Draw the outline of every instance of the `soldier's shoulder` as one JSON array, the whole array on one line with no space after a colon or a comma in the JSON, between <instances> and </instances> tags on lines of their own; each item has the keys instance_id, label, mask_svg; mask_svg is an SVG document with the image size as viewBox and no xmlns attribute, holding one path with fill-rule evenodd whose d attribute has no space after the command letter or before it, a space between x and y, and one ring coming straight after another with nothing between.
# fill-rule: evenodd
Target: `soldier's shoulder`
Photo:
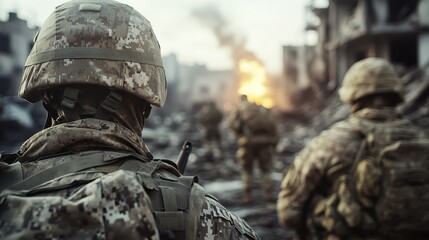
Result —
<instances>
[{"instance_id":1,"label":"soldier's shoulder","mask_svg":"<svg viewBox=\"0 0 429 240\"><path fill-rule=\"evenodd\" d=\"M75 239L104 238L108 235L112 238L122 237L128 239L152 238L158 236L156 223L151 211L151 205L149 197L136 175L127 171L120 170L109 174L85 173L74 173L49 181L27 192L3 192L1 197L2 205L0 217L0 223L2 227L0 238L11 236L19 233L25 239L33 239L38 238L47 239L60 238ZM77 182L84 184L77 188L73 187ZM42 233L39 229L45 229ZM15 216L24 216L20 218Z\"/></svg>"},{"instance_id":2,"label":"soldier's shoulder","mask_svg":"<svg viewBox=\"0 0 429 240\"><path fill-rule=\"evenodd\" d=\"M347 121L342 121L337 123L336 123L326 130L323 131L318 135L312 139L300 153L297 157L296 163L301 162L301 164L311 164L322 165L326 164L331 161L333 157L340 156L348 156L354 153L362 140L362 136L359 132L354 129L350 125Z\"/></svg>"},{"instance_id":3,"label":"soldier's shoulder","mask_svg":"<svg viewBox=\"0 0 429 240\"><path fill-rule=\"evenodd\" d=\"M355 140L360 139L361 136L357 128L352 125L348 119L335 123L328 128L324 130L318 135L312 139L311 144L323 145L342 144L347 140L351 141Z\"/></svg>"},{"instance_id":4,"label":"soldier's shoulder","mask_svg":"<svg viewBox=\"0 0 429 240\"><path fill-rule=\"evenodd\" d=\"M244 220L238 217L223 206L219 202L216 198L209 194L206 194L206 200L203 205L200 217L201 220L199 224L197 235L199 237L202 239L260 239L256 233L252 229Z\"/></svg>"}]
</instances>

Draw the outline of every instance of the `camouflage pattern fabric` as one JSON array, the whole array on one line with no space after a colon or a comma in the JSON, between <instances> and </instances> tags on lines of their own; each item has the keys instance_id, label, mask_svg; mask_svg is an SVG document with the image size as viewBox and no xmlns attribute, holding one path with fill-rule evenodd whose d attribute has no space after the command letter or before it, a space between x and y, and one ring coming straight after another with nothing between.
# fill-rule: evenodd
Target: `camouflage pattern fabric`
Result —
<instances>
[{"instance_id":1,"label":"camouflage pattern fabric","mask_svg":"<svg viewBox=\"0 0 429 240\"><path fill-rule=\"evenodd\" d=\"M293 229L305 229L307 217L306 212L313 199L316 203L319 197L323 197L325 193L330 191L332 186L334 186L339 176L346 173L348 169L352 166L355 155L362 139L360 135L356 132L344 121L336 124L328 130L324 131L317 137L312 140L299 154L289 168L281 184L281 190L278 197L277 208L278 216L281 223Z\"/></svg>"},{"instance_id":2,"label":"camouflage pattern fabric","mask_svg":"<svg viewBox=\"0 0 429 240\"><path fill-rule=\"evenodd\" d=\"M163 204L158 202L154 203L149 199L145 184L146 179L132 171L118 170L118 164L70 174L64 176L43 184L35 189L49 189L49 191L34 191L33 195L25 197L13 193L3 192L3 196L0 200L0 225L4 231L0 231L0 238L11 239L53 239L57 238L66 239L159 239L158 228L152 212L152 206ZM43 160L38 158L55 154L70 152L79 152L98 149L114 149L119 151L143 154L148 151L141 138L121 125L102 120L90 119L84 119L73 122L62 124L46 129L30 138L22 147L24 176L28 176L64 162L64 158L59 158L55 161ZM194 229L195 236L187 236L186 239L259 239L255 232L242 220L224 208L217 200L205 193L198 184L194 184L194 189L201 189L203 196L200 208L196 207L195 193L191 193L189 214L188 219L196 219L188 222L195 225L185 227ZM163 169L163 179L174 179L175 175Z\"/></svg>"},{"instance_id":3,"label":"camouflage pattern fabric","mask_svg":"<svg viewBox=\"0 0 429 240\"><path fill-rule=\"evenodd\" d=\"M135 133L119 124L95 119L88 118L58 125L40 131L24 142L19 151L20 155L25 159L36 159L53 154L71 151L79 151L82 146L86 148L95 148L108 147L112 149L139 153L144 156L149 151L141 137L135 134Z\"/></svg>"},{"instance_id":4,"label":"camouflage pattern fabric","mask_svg":"<svg viewBox=\"0 0 429 240\"><path fill-rule=\"evenodd\" d=\"M405 129L412 135L417 137L422 136L422 131L414 127L413 125L406 121L398 119L393 109L385 109L377 115L379 111L375 109L364 109L355 113L348 119L335 124L329 129L323 132L309 143L305 149L303 149L295 159L294 163L290 166L282 182L277 205L278 216L281 223L299 232L305 232L316 231L314 227L320 224L320 220L325 221L322 225L328 226L331 230L339 232L346 233L347 229L342 225L338 225L339 221L335 221L336 216L332 215L337 209L326 209L342 200L334 197L325 198L331 194L336 186L340 186L345 176L353 165L359 148L364 138L356 126L356 124L366 125L367 127L374 128L375 124L381 125L385 124ZM343 191L342 197L344 201L351 203L348 199L352 196L346 194L340 187L339 191ZM390 136L388 133L380 133L375 137L380 138ZM386 120L375 122L372 119L380 120L382 117ZM329 236L329 239L336 239L335 236ZM321 211L323 211L323 216L320 216ZM327 219L332 220L326 223ZM364 238L369 240L369 236Z\"/></svg>"},{"instance_id":5,"label":"camouflage pattern fabric","mask_svg":"<svg viewBox=\"0 0 429 240\"><path fill-rule=\"evenodd\" d=\"M49 194L38 194L34 196L24 197L11 195L1 198L0 222L1 228L0 239L136 239L159 239L157 227L151 209L151 202L136 174L121 170L103 176L99 173L80 173L68 175L51 181L38 188L55 188L63 190ZM85 186L77 190L68 188L63 189L75 181L88 182Z\"/></svg>"},{"instance_id":6,"label":"camouflage pattern fabric","mask_svg":"<svg viewBox=\"0 0 429 240\"><path fill-rule=\"evenodd\" d=\"M40 100L46 90L60 86L75 84L92 84L130 93L156 106L162 106L166 98L166 80L160 52L160 46L149 22L146 18L129 6L112 0L99 1L95 0L73 0L65 3L57 7L54 13L50 15L38 33L34 46L30 54L25 67L19 93L21 97L32 102ZM55 58L51 56L50 52L58 52ZM129 56L135 56L134 60Z\"/></svg>"},{"instance_id":7,"label":"camouflage pattern fabric","mask_svg":"<svg viewBox=\"0 0 429 240\"><path fill-rule=\"evenodd\" d=\"M215 199L209 195L206 201L203 206L203 210L200 219L200 224L197 233L196 239L202 239L206 240L215 239L238 239L242 240L253 239L259 239L250 227L243 221L236 216L232 214Z\"/></svg>"}]
</instances>

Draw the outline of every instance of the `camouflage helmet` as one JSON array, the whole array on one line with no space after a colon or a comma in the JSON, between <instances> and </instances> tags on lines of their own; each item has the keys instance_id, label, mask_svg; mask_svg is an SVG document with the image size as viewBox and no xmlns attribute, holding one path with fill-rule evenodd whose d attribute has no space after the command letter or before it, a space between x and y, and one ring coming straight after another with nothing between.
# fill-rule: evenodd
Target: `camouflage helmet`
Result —
<instances>
[{"instance_id":1,"label":"camouflage helmet","mask_svg":"<svg viewBox=\"0 0 429 240\"><path fill-rule=\"evenodd\" d=\"M401 103L403 100L404 88L392 65L387 60L379 58L368 58L355 63L355 64L350 67L344 78L342 86L339 90L340 99L345 103L351 104L363 97L379 93L396 93L400 99Z\"/></svg>"},{"instance_id":2,"label":"camouflage helmet","mask_svg":"<svg viewBox=\"0 0 429 240\"><path fill-rule=\"evenodd\" d=\"M167 91L165 74L162 62L159 44L149 21L130 6L111 0L73 0L57 7L44 23L35 39L35 43L26 62L19 92L21 97L31 102L39 101L47 90L60 86L79 84L92 84L130 93L151 104L160 107L165 103Z\"/></svg>"}]
</instances>

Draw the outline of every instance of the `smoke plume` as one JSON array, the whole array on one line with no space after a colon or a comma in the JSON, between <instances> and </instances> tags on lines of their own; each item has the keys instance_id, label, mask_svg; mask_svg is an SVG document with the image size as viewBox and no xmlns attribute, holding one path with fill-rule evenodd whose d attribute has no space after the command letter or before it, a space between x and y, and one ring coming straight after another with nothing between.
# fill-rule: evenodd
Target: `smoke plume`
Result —
<instances>
[{"instance_id":1,"label":"smoke plume","mask_svg":"<svg viewBox=\"0 0 429 240\"><path fill-rule=\"evenodd\" d=\"M250 57L254 58L253 54L245 48L245 39L238 33L232 30L228 22L217 9L213 6L204 6L206 7L197 8L192 11L192 15L200 21L204 25L211 29L216 37L220 46L230 49L233 58L236 62L240 59L244 57Z\"/></svg>"}]
</instances>

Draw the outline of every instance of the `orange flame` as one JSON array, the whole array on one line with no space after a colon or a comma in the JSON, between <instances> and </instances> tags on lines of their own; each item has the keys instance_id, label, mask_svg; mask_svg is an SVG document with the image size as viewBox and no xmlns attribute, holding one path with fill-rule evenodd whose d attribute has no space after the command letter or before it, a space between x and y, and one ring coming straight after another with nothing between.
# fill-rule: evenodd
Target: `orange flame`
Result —
<instances>
[{"instance_id":1,"label":"orange flame","mask_svg":"<svg viewBox=\"0 0 429 240\"><path fill-rule=\"evenodd\" d=\"M255 59L248 59L244 58L240 59L238 64L239 68L240 79L238 92L240 94L247 95L249 101L250 101L263 106L267 108L271 108L274 106L274 102L270 95L271 93L269 88L267 87L268 79L266 71L261 62Z\"/></svg>"}]
</instances>

